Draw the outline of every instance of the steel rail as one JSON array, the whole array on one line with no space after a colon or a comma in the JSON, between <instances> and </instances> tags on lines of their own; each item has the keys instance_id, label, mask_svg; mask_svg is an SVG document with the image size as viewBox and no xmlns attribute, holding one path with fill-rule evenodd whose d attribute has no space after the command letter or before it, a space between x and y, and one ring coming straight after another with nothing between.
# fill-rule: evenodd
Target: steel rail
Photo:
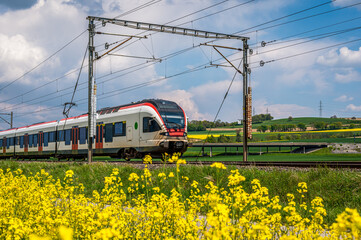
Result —
<instances>
[{"instance_id":1,"label":"steel rail","mask_svg":"<svg viewBox=\"0 0 361 240\"><path fill-rule=\"evenodd\" d=\"M214 163L221 163L225 165L230 165L244 167L276 167L313 168L323 168L321 167L330 168L344 168L361 169L361 161L250 161L246 162L240 161L214 161L206 160L204 161L201 160L197 161L187 161L187 164L190 165L208 166ZM65 159L57 160L52 159L34 160L30 160L26 159L20 160L17 161L30 163L33 162L61 163L86 163L86 161L81 159L75 160L63 160ZM139 165L143 165L143 162L138 160L129 161L121 160L97 160L94 162L112 163L116 164ZM151 165L162 165L173 166L177 163L165 163L160 160L154 160ZM0 160L7 160L5 159L0 159Z\"/></svg>"}]
</instances>

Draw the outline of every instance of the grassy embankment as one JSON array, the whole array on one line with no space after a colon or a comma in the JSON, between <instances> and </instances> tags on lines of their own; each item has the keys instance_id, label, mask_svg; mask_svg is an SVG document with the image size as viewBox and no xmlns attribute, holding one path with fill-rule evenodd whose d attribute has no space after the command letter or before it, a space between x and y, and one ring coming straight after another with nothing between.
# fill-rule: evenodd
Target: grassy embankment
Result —
<instances>
[{"instance_id":1,"label":"grassy embankment","mask_svg":"<svg viewBox=\"0 0 361 240\"><path fill-rule=\"evenodd\" d=\"M260 180L262 185L268 188L271 196L279 195L281 202L284 207L287 202L286 193L292 193L297 194L296 188L299 182L307 182L309 190L306 197L310 200L317 196L322 197L328 214L325 220L328 223L332 222L346 207L355 208L360 212L361 194L361 176L360 172L345 170L320 169L300 170L287 170L273 169L261 170L254 168L240 168L240 173L247 178L243 185L247 191L251 191L251 187L250 182L256 178ZM0 168L4 170L11 169L11 170L22 169L25 175L29 176L43 169L50 173L56 179L58 178L63 179L66 171L70 169L74 171L76 182L85 184L85 195L90 196L94 190L100 191L104 186L104 177L109 176L114 168L119 168L125 191L130 184L128 180L130 173L134 172L141 176L143 170L126 166L122 166L110 164L76 164L60 163L56 164L40 163L26 163L7 161L0 161ZM183 194L189 195L192 181L195 180L203 186L208 182L218 178L222 187L227 187L227 177L231 169L237 168L233 166L228 166L226 170L219 171L217 177L217 170L208 166L186 166L180 166L180 176L186 176L190 179L188 181L180 180ZM151 170L154 187L159 186L162 192L169 195L171 189L176 187L175 181L167 181L163 184L158 185L159 181L157 179L158 173L165 172L169 177L169 173L177 170L172 166L167 166Z\"/></svg>"}]
</instances>

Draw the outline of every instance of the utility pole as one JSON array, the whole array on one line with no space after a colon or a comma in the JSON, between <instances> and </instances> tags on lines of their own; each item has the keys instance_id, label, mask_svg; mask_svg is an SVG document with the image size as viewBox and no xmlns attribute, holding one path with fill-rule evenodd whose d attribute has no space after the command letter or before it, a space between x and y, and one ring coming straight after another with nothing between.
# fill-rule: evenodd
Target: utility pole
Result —
<instances>
[{"instance_id":1,"label":"utility pole","mask_svg":"<svg viewBox=\"0 0 361 240\"><path fill-rule=\"evenodd\" d=\"M95 52L94 43L94 35L95 35L94 31L95 27L93 19L89 19L89 45L88 43L89 49L89 53L88 76L88 163L90 164L92 161L92 156L93 140L95 133L95 122L96 122L95 118L96 108L94 103L95 103L94 77L94 68L93 64L94 60L94 50Z\"/></svg>"},{"instance_id":2,"label":"utility pole","mask_svg":"<svg viewBox=\"0 0 361 240\"><path fill-rule=\"evenodd\" d=\"M243 42L243 74L242 72L243 78L243 161L246 162L248 157L248 139L249 131L248 127L249 123L248 114L249 116L248 108L249 104L250 104L248 100L248 67L247 56L248 48L247 39L244 39Z\"/></svg>"},{"instance_id":3,"label":"utility pole","mask_svg":"<svg viewBox=\"0 0 361 240\"><path fill-rule=\"evenodd\" d=\"M322 116L322 101L320 101L319 110L320 119Z\"/></svg>"},{"instance_id":4,"label":"utility pole","mask_svg":"<svg viewBox=\"0 0 361 240\"><path fill-rule=\"evenodd\" d=\"M248 119L251 114L251 97L249 93L251 90L248 86L248 72L249 74L247 58L248 47L247 40L250 38L240 36L200 30L179 27L148 23L124 20L104 18L100 17L88 16L89 24L89 89L88 110L89 114L88 125L88 139L89 143L88 158L89 164L91 161L92 147L91 142L93 135L91 129L92 124L91 117L92 119L91 112L94 107L95 100L94 91L93 66L94 57L94 53L96 57L98 55L94 51L94 34L104 34L100 32L94 32L94 21L101 22L104 27L108 23L139 30L143 30L188 36L216 39L234 39L243 41L243 49L237 49L229 47L216 45L202 44L211 46L223 57L227 60L229 64L237 70L243 77L243 125L244 134L243 147L244 149L243 160L247 161L248 150L247 141L250 136L249 131L252 122ZM226 48L236 50L243 51L243 71L241 71L230 62L217 48ZM121 35L124 36L128 36L129 39L108 51L101 56L95 59L99 59L104 55L108 54L116 48L132 38L140 36Z\"/></svg>"},{"instance_id":5,"label":"utility pole","mask_svg":"<svg viewBox=\"0 0 361 240\"><path fill-rule=\"evenodd\" d=\"M2 117L0 116L0 120L1 118L2 120L10 125L10 129L14 128L13 127L13 112L9 113L0 113L0 115L5 115L11 116L10 117L10 122Z\"/></svg>"}]
</instances>

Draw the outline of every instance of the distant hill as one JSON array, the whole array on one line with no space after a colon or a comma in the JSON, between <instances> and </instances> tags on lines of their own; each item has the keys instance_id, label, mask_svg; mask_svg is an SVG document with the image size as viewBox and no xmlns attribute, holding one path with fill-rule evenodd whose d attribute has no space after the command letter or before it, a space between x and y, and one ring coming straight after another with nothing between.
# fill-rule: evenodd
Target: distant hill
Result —
<instances>
[{"instance_id":1,"label":"distant hill","mask_svg":"<svg viewBox=\"0 0 361 240\"><path fill-rule=\"evenodd\" d=\"M310 117L302 117L298 118L292 118L291 122L288 118L282 119L278 119L265 121L261 123L253 124L253 128L258 126L261 125L269 125L267 126L274 124L294 124L303 123L307 125L308 126L312 126L313 123L318 122L324 122L327 124L331 124L336 122L340 122L343 124L348 124L352 123L357 124L361 124L361 120L354 120L342 118L328 118Z\"/></svg>"}]
</instances>

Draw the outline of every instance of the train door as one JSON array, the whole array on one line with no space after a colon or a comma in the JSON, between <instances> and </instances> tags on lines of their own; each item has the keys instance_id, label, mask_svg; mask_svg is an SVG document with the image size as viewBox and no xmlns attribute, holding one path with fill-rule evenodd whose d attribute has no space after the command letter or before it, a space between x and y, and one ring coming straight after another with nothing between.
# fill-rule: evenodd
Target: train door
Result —
<instances>
[{"instance_id":1,"label":"train door","mask_svg":"<svg viewBox=\"0 0 361 240\"><path fill-rule=\"evenodd\" d=\"M79 128L77 127L73 127L72 130L71 134L72 144L72 150L78 150L79 138Z\"/></svg>"},{"instance_id":2,"label":"train door","mask_svg":"<svg viewBox=\"0 0 361 240\"><path fill-rule=\"evenodd\" d=\"M96 126L96 142L95 140L96 145L95 148L98 149L102 149L103 147L103 138L104 128L102 124L103 123L101 123Z\"/></svg>"},{"instance_id":3,"label":"train door","mask_svg":"<svg viewBox=\"0 0 361 240\"><path fill-rule=\"evenodd\" d=\"M42 152L43 150L43 144L44 140L43 142L44 137L43 132L39 132L38 135L38 152Z\"/></svg>"},{"instance_id":4,"label":"train door","mask_svg":"<svg viewBox=\"0 0 361 240\"><path fill-rule=\"evenodd\" d=\"M3 150L4 155L6 153L7 141L6 137L3 137L3 145L2 143Z\"/></svg>"},{"instance_id":5,"label":"train door","mask_svg":"<svg viewBox=\"0 0 361 240\"><path fill-rule=\"evenodd\" d=\"M24 136L24 152L27 153L28 152L29 142L29 136L30 135L26 134Z\"/></svg>"},{"instance_id":6,"label":"train door","mask_svg":"<svg viewBox=\"0 0 361 240\"><path fill-rule=\"evenodd\" d=\"M127 128L126 137L127 141L132 141L133 139L133 127L132 126L128 126Z\"/></svg>"}]
</instances>

